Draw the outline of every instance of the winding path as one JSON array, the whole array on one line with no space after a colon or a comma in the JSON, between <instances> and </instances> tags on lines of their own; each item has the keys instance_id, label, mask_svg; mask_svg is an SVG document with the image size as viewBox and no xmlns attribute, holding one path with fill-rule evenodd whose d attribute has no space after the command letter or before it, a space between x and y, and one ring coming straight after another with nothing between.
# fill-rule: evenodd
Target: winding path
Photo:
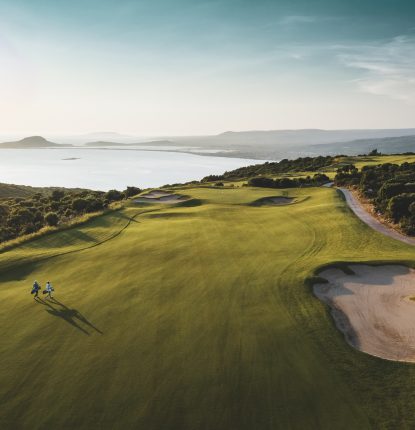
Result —
<instances>
[{"instance_id":1,"label":"winding path","mask_svg":"<svg viewBox=\"0 0 415 430\"><path fill-rule=\"evenodd\" d=\"M338 188L343 194L348 205L355 214L358 217L365 223L373 229L380 233L410 245L415 245L415 238L409 237L402 234L390 228L383 224L368 212L364 208L349 190L344 188Z\"/></svg>"}]
</instances>

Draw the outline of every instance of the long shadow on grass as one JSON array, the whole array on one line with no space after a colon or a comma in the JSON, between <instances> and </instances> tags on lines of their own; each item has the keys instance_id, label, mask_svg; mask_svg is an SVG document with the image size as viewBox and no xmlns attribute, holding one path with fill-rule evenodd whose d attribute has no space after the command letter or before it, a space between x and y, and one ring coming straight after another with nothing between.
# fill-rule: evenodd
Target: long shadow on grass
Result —
<instances>
[{"instance_id":1,"label":"long shadow on grass","mask_svg":"<svg viewBox=\"0 0 415 430\"><path fill-rule=\"evenodd\" d=\"M95 326L76 309L71 309L61 302L60 302L55 299L48 300L44 300L40 298L37 298L37 303L41 304L47 307L47 311L50 315L61 318L85 334L90 336L90 333L80 325L83 324L94 330L100 334L104 333Z\"/></svg>"}]
</instances>

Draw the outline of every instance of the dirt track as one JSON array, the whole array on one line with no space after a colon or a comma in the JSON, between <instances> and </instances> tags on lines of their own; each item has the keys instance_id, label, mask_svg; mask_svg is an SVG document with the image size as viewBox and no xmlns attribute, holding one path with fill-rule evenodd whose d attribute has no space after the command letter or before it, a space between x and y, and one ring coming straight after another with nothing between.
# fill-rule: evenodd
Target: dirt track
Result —
<instances>
[{"instance_id":1,"label":"dirt track","mask_svg":"<svg viewBox=\"0 0 415 430\"><path fill-rule=\"evenodd\" d=\"M353 212L365 223L375 230L383 234L391 237L395 239L411 245L415 245L415 238L409 237L402 234L390 228L383 224L363 208L362 206L349 190L344 188L339 188L345 197L347 203Z\"/></svg>"},{"instance_id":2,"label":"dirt track","mask_svg":"<svg viewBox=\"0 0 415 430\"><path fill-rule=\"evenodd\" d=\"M337 326L345 335L347 342L356 348L369 354L390 360L415 362L415 301L410 299L415 296L415 270L399 265L371 266L364 265L349 265L355 275L348 275L339 269L327 269L319 275L328 280L328 284L315 284L314 289L315 295L330 306L334 318Z\"/></svg>"}]
</instances>

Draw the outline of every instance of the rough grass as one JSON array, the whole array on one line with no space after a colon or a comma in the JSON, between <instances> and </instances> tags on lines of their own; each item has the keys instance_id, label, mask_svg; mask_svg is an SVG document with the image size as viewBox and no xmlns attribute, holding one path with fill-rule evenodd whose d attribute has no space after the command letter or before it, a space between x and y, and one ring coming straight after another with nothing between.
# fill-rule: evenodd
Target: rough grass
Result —
<instances>
[{"instance_id":1,"label":"rough grass","mask_svg":"<svg viewBox=\"0 0 415 430\"><path fill-rule=\"evenodd\" d=\"M8 429L74 428L79 429L227 429L320 429L415 428L415 420L411 406L415 404L415 366L372 358L349 347L335 328L326 307L312 295L309 281L318 268L334 262L413 261L414 249L374 232L354 217L333 189L313 188L295 190L296 196L309 198L294 205L275 207L251 207L249 203L275 194L275 190L244 188L231 190L202 188L186 189L186 194L203 204L187 207L152 207L147 210L133 205L73 229L47 236L0 255L0 358L0 427ZM43 283L50 279L55 286L58 303L35 303L29 292L34 278Z\"/></svg>"}]
</instances>

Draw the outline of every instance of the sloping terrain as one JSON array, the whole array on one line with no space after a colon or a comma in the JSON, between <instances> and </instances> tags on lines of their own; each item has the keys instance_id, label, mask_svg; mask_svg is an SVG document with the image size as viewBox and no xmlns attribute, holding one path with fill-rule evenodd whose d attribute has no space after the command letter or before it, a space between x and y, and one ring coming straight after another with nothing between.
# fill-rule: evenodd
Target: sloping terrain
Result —
<instances>
[{"instance_id":1,"label":"sloping terrain","mask_svg":"<svg viewBox=\"0 0 415 430\"><path fill-rule=\"evenodd\" d=\"M132 203L121 211L98 218L81 227L47 236L0 255L0 428L9 429L207 429L306 429L414 428L415 424L411 406L415 403L415 368L378 359L359 353L346 344L334 325L325 306L315 298L305 280L316 268L334 261L413 260L413 248L375 232L353 216L334 190L325 188L286 190L287 197L297 197L297 205L252 207L252 202L275 195L275 190L244 188L231 189L195 188L182 191L199 205L175 206L148 204L144 209ZM54 284L56 301L35 301L29 292L35 279L43 284L49 280Z\"/></svg>"},{"instance_id":2,"label":"sloping terrain","mask_svg":"<svg viewBox=\"0 0 415 430\"><path fill-rule=\"evenodd\" d=\"M0 183L0 199L11 198L29 198L38 193L42 194L49 195L55 190L77 191L76 192L82 191L82 189L78 188L69 189L71 188L54 187L34 187L22 185L8 184L4 183Z\"/></svg>"}]
</instances>

